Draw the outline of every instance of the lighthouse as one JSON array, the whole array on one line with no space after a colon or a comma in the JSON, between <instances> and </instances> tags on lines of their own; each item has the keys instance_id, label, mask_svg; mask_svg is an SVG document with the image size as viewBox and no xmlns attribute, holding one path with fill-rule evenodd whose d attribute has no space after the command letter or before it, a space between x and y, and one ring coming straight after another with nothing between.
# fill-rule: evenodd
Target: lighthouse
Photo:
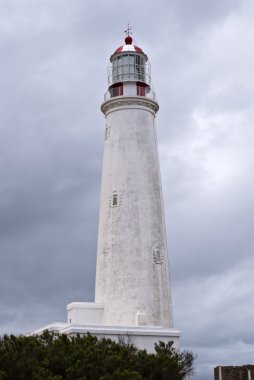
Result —
<instances>
[{"instance_id":1,"label":"lighthouse","mask_svg":"<svg viewBox=\"0 0 254 380\"><path fill-rule=\"evenodd\" d=\"M173 327L173 320L168 269L168 259L161 182L157 146L155 117L159 107L151 87L150 65L147 56L140 47L134 45L131 36L126 36L124 45L118 48L111 56L108 73L108 90L101 108L105 116L105 134L98 242L96 276L95 301L104 304L104 323L111 325Z\"/></svg>"},{"instance_id":2,"label":"lighthouse","mask_svg":"<svg viewBox=\"0 0 254 380\"><path fill-rule=\"evenodd\" d=\"M154 342L172 340L178 348L180 331L174 328L170 284L166 233L155 121L159 106L152 88L150 64L147 56L141 48L134 43L128 29L124 43L111 54L108 70L108 87L100 110L105 114L104 135L104 151L101 190L95 289L95 302L73 302L67 305L67 323L49 325L34 333L47 329L68 334L84 334L88 332L99 337L109 337L114 340L125 339L130 340L140 347L153 352Z\"/></svg>"}]
</instances>

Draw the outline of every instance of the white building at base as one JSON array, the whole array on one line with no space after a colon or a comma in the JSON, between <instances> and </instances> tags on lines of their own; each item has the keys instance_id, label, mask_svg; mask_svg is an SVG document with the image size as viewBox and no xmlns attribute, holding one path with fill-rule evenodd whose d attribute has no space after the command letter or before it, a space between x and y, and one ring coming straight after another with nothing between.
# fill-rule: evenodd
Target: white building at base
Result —
<instances>
[{"instance_id":1,"label":"white building at base","mask_svg":"<svg viewBox=\"0 0 254 380\"><path fill-rule=\"evenodd\" d=\"M118 48L110 58L108 81L109 86L101 109L105 116L105 135L99 225L95 295L95 302L73 302L67 306L67 323L56 323L43 327L33 333L38 334L46 329L72 335L89 333L102 337L134 343L139 348L145 348L151 352L155 342L173 340L177 348L179 344L180 331L174 329L169 276L163 201L157 145L155 117L159 107L151 87L150 66L146 54L138 47L132 44L132 37L126 36L124 45Z\"/></svg>"}]
</instances>

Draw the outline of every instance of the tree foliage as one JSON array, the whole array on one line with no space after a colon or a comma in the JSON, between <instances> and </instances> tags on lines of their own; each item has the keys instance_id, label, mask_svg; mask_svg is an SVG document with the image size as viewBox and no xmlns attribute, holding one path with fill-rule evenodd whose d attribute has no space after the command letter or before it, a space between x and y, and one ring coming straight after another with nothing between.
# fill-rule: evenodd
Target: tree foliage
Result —
<instances>
[{"instance_id":1,"label":"tree foliage","mask_svg":"<svg viewBox=\"0 0 254 380\"><path fill-rule=\"evenodd\" d=\"M173 348L173 342L155 344L155 353L150 354L145 350L138 350L133 344L117 343L109 339L100 339L89 334L82 336L69 337L63 334L56 334L45 331L41 336L22 336L6 335L0 338L0 380L124 380L179 380L184 379L186 375L192 375L194 355L190 352L179 352Z\"/></svg>"}]
</instances>

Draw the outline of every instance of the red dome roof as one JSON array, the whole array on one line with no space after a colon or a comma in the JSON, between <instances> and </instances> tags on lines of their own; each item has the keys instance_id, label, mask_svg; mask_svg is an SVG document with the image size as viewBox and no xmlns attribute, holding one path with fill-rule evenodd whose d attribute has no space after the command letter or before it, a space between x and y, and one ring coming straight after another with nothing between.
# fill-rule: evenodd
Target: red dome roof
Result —
<instances>
[{"instance_id":1,"label":"red dome roof","mask_svg":"<svg viewBox=\"0 0 254 380\"><path fill-rule=\"evenodd\" d=\"M141 48L137 46L132 44L132 40L131 36L127 36L125 39L125 45L123 45L117 48L115 51L112 56L113 56L118 53L128 51L135 51L141 53L146 56L146 55Z\"/></svg>"},{"instance_id":2,"label":"red dome roof","mask_svg":"<svg viewBox=\"0 0 254 380\"><path fill-rule=\"evenodd\" d=\"M114 54L117 53L124 51L136 51L144 54L144 53L141 48L135 45L129 44L127 45L125 45L121 46L115 50Z\"/></svg>"}]
</instances>

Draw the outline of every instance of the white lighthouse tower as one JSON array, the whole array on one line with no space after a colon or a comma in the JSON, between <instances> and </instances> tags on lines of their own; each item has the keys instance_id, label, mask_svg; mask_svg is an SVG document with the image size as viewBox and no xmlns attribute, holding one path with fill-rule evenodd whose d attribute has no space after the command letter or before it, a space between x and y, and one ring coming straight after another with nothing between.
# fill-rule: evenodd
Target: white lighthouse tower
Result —
<instances>
[{"instance_id":1,"label":"white lighthouse tower","mask_svg":"<svg viewBox=\"0 0 254 380\"><path fill-rule=\"evenodd\" d=\"M173 340L177 348L180 334L179 330L174 329L169 276L163 201L157 145L155 117L159 107L151 87L150 65L147 56L140 47L133 44L131 37L128 32L124 45L118 48L110 58L108 77L108 88L101 109L105 116L105 136L101 194L96 274L95 303L73 302L67 306L68 315L66 324L56 324L45 327L49 329L70 334L89 332L98 336L106 336L114 339L131 338L139 348L145 348L152 352L155 342Z\"/></svg>"},{"instance_id":2,"label":"white lighthouse tower","mask_svg":"<svg viewBox=\"0 0 254 380\"><path fill-rule=\"evenodd\" d=\"M116 50L110 59L108 82L109 88L101 108L105 116L105 135L100 214L96 277L96 290L95 301L104 304L104 323L108 325L143 326L150 326L173 327L173 320L168 269L167 249L161 185L156 137L155 116L159 107L151 87L150 66L146 54L138 47L132 44L132 38L128 35L125 39L125 44Z\"/></svg>"}]
</instances>

